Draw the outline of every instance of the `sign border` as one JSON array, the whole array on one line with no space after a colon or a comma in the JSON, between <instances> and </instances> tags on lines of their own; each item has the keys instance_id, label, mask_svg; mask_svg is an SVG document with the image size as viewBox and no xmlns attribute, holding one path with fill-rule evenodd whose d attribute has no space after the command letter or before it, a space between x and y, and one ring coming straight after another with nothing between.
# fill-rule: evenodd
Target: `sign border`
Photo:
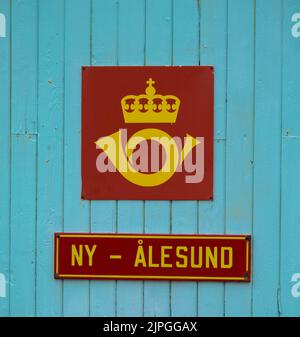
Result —
<instances>
[{"instance_id":1,"label":"sign border","mask_svg":"<svg viewBox=\"0 0 300 337\"><path fill-rule=\"evenodd\" d=\"M195 235L191 234L146 234L112 233L99 234L85 233L55 233L54 240L54 254L55 252L54 261L54 275L55 279L82 279L123 280L170 280L183 281L210 281L215 282L220 281L247 282L251 282L251 247L250 243L252 239L251 235L247 234L243 235L233 235L211 234L202 235L202 234ZM246 270L245 277L223 277L201 276L170 276L126 275L108 275L68 274L59 274L59 239L62 237L78 237L87 238L91 237L96 238L140 238L145 237L154 239L163 237L169 239L215 239L246 240Z\"/></svg>"}]
</instances>

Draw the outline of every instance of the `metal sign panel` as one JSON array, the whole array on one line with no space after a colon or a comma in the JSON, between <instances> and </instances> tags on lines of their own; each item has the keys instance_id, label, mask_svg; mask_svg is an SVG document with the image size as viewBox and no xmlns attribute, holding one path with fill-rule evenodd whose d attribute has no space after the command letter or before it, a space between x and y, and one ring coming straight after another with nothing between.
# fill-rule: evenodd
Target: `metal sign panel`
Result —
<instances>
[{"instance_id":1,"label":"metal sign panel","mask_svg":"<svg viewBox=\"0 0 300 337\"><path fill-rule=\"evenodd\" d=\"M238 281L250 282L251 250L251 237L247 235L166 235L122 234L82 234L56 233L55 238L55 277L63 279L150 279L155 280Z\"/></svg>"},{"instance_id":2,"label":"metal sign panel","mask_svg":"<svg viewBox=\"0 0 300 337\"><path fill-rule=\"evenodd\" d=\"M213 116L214 92L213 67L203 66L168 67L126 67L83 67L82 74L82 199L125 199L208 200L213 198Z\"/></svg>"}]
</instances>

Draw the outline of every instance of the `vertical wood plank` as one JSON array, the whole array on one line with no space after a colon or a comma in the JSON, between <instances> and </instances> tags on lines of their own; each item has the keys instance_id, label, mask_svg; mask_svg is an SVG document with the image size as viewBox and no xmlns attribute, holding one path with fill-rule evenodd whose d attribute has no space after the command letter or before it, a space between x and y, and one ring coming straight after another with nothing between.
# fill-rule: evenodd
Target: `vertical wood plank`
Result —
<instances>
[{"instance_id":1,"label":"vertical wood plank","mask_svg":"<svg viewBox=\"0 0 300 337\"><path fill-rule=\"evenodd\" d=\"M146 65L171 65L172 53L172 1L170 0L161 1L157 0L146 1L146 46Z\"/></svg>"},{"instance_id":2,"label":"vertical wood plank","mask_svg":"<svg viewBox=\"0 0 300 337\"><path fill-rule=\"evenodd\" d=\"M65 11L66 15L65 20L65 106L64 129L64 232L88 232L90 228L90 203L81 199L81 66L90 64L90 2L83 0L66 0L65 5ZM66 316L88 316L90 312L89 303L89 281L79 281L68 280L64 281L63 296L63 314Z\"/></svg>"},{"instance_id":3,"label":"vertical wood plank","mask_svg":"<svg viewBox=\"0 0 300 337\"><path fill-rule=\"evenodd\" d=\"M252 193L253 171L253 147L254 95L254 4L252 0L239 1L237 0L228 0L228 67L227 104L226 175L226 232L229 234L244 234L251 233L252 227ZM236 284L227 283L225 287L225 312L226 316L251 316L251 284L234 283Z\"/></svg>"},{"instance_id":4,"label":"vertical wood plank","mask_svg":"<svg viewBox=\"0 0 300 337\"><path fill-rule=\"evenodd\" d=\"M144 286L144 315L148 317L165 317L170 315L170 282L162 281L145 281ZM170 201L145 201L145 233L169 233L170 229Z\"/></svg>"},{"instance_id":5,"label":"vertical wood plank","mask_svg":"<svg viewBox=\"0 0 300 337\"><path fill-rule=\"evenodd\" d=\"M299 202L300 178L299 174L300 170L300 119L299 114L300 98L299 94L300 72L299 64L300 54L300 41L292 36L291 29L294 23L291 22L292 14L300 12L300 6L299 1L293 0L283 1L283 64L282 119L282 156L281 160L282 170L282 195L281 218L281 250L280 281L280 304L279 308L282 316L295 316L299 317L300 311L299 298L292 297L292 286L297 287L296 283L299 279L292 281L292 276L300 272L299 245L300 231L300 211Z\"/></svg>"},{"instance_id":6,"label":"vertical wood plank","mask_svg":"<svg viewBox=\"0 0 300 337\"><path fill-rule=\"evenodd\" d=\"M280 203L280 163L281 141L281 35L281 0L272 1L272 10L270 10L270 3L262 0L256 0L256 30L255 81L255 127L254 150L254 184L253 227L253 242L254 246L253 257L253 286L252 303L254 316L278 316L277 294L279 283L279 253Z\"/></svg>"},{"instance_id":7,"label":"vertical wood plank","mask_svg":"<svg viewBox=\"0 0 300 337\"><path fill-rule=\"evenodd\" d=\"M0 199L0 274L4 275L6 284L5 285L5 297L0 297L0 316L9 316L9 298L8 283L10 278L9 273L9 252L10 244L9 240L10 234L10 181L10 126L10 93L11 83L10 72L11 66L10 61L11 49L10 26L10 0L0 1L0 12L6 17L6 37L0 39L0 107L0 150L1 154L0 167L0 187L1 185Z\"/></svg>"},{"instance_id":8,"label":"vertical wood plank","mask_svg":"<svg viewBox=\"0 0 300 337\"><path fill-rule=\"evenodd\" d=\"M118 18L119 22L118 33L119 38L118 45L118 61L119 65L144 65L145 27L145 0L119 0L119 14ZM117 316L143 316L143 281L117 281ZM144 228L144 201L118 201L118 221L117 226L119 232L138 233L142 233Z\"/></svg>"},{"instance_id":9,"label":"vertical wood plank","mask_svg":"<svg viewBox=\"0 0 300 337\"><path fill-rule=\"evenodd\" d=\"M117 316L127 317L128 316L134 316L139 317L143 315L143 281L117 281ZM143 201L118 201L118 232L133 233L143 233Z\"/></svg>"},{"instance_id":10,"label":"vertical wood plank","mask_svg":"<svg viewBox=\"0 0 300 337\"><path fill-rule=\"evenodd\" d=\"M117 1L105 0L100 1L93 0L92 5L92 65L117 65L117 60ZM115 301L116 295L116 281L91 281L90 298L91 316L114 316L116 311L116 305ZM116 201L110 200L106 201L91 201L91 226L92 232L116 232Z\"/></svg>"},{"instance_id":11,"label":"vertical wood plank","mask_svg":"<svg viewBox=\"0 0 300 337\"><path fill-rule=\"evenodd\" d=\"M153 0L146 3L146 65L170 65L172 56L172 24L171 20L172 10L172 2L169 0L163 2L159 0ZM144 288L144 316L170 316L170 282L150 281L145 281ZM145 201L145 233L170 233L170 201Z\"/></svg>"},{"instance_id":12,"label":"vertical wood plank","mask_svg":"<svg viewBox=\"0 0 300 337\"><path fill-rule=\"evenodd\" d=\"M17 1L12 1L12 23L13 27L12 46L12 62L13 66L12 71L13 86L12 97L12 108L14 112L14 117L12 120L12 130L15 134L24 132L33 133L37 133L37 112L35 108L37 104L37 97L36 93L37 81L37 39L38 35L37 22L37 0L21 0Z\"/></svg>"},{"instance_id":13,"label":"vertical wood plank","mask_svg":"<svg viewBox=\"0 0 300 337\"><path fill-rule=\"evenodd\" d=\"M198 304L197 295L197 282L187 282L171 281L171 316L176 317L192 317L197 316L197 308ZM196 201L173 201L172 204L172 217L171 221L173 234L186 234L197 233L197 214L198 210Z\"/></svg>"},{"instance_id":14,"label":"vertical wood plank","mask_svg":"<svg viewBox=\"0 0 300 337\"><path fill-rule=\"evenodd\" d=\"M36 226L36 214L35 210L36 206L36 135L24 134L12 134L12 160L11 183L11 241L10 250L11 254L10 259L10 316L35 316L35 282L36 272L35 268L36 260L36 238L35 234ZM14 119L14 110L12 114ZM20 105L23 102L19 101Z\"/></svg>"},{"instance_id":15,"label":"vertical wood plank","mask_svg":"<svg viewBox=\"0 0 300 337\"><path fill-rule=\"evenodd\" d=\"M213 233L214 234L220 234L224 233L225 227L225 161L226 155L225 151L226 133L226 108L227 56L227 0L220 1L216 0L204 0L200 2L200 65L214 65L214 71L215 82L214 129L214 201L199 201L199 232L203 234ZM204 282L198 283L198 312L199 316L224 316L224 283Z\"/></svg>"},{"instance_id":16,"label":"vertical wood plank","mask_svg":"<svg viewBox=\"0 0 300 337\"><path fill-rule=\"evenodd\" d=\"M197 1L191 0L184 1L178 0L174 0L173 5L173 65L199 65L199 10ZM197 316L197 282L178 282L172 281L171 286L171 316ZM193 233L197 233L197 201L172 201L171 223L172 233L183 233L188 234Z\"/></svg>"},{"instance_id":17,"label":"vertical wood plank","mask_svg":"<svg viewBox=\"0 0 300 337\"><path fill-rule=\"evenodd\" d=\"M37 316L62 316L62 281L54 280L53 273L53 237L55 232L61 232L63 228L63 144L64 84L64 2L59 0L39 2L39 52L38 115L38 155L37 218L37 270L36 281L37 285L36 294Z\"/></svg>"},{"instance_id":18,"label":"vertical wood plank","mask_svg":"<svg viewBox=\"0 0 300 337\"><path fill-rule=\"evenodd\" d=\"M118 10L118 0L92 0L92 65L106 65L111 66L117 64L118 40L118 16L117 18Z\"/></svg>"},{"instance_id":19,"label":"vertical wood plank","mask_svg":"<svg viewBox=\"0 0 300 337\"><path fill-rule=\"evenodd\" d=\"M37 37L37 1L24 1L12 2L12 74L11 119L11 149L12 153L11 182L11 232L10 253L10 316L34 316L36 311L35 304L36 250L36 153L37 111L37 50L38 46Z\"/></svg>"},{"instance_id":20,"label":"vertical wood plank","mask_svg":"<svg viewBox=\"0 0 300 337\"><path fill-rule=\"evenodd\" d=\"M173 65L199 65L199 11L198 2L193 0L188 0L184 1L180 0L173 0Z\"/></svg>"}]
</instances>

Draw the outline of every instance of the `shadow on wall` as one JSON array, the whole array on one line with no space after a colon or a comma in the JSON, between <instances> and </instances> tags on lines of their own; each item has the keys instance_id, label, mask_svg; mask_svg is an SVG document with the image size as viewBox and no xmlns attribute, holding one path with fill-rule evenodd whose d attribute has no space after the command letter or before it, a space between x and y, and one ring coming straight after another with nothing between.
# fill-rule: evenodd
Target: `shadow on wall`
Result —
<instances>
[{"instance_id":1,"label":"shadow on wall","mask_svg":"<svg viewBox=\"0 0 300 337\"><path fill-rule=\"evenodd\" d=\"M6 297L6 280L4 274L0 274L0 299L1 297L4 298Z\"/></svg>"}]
</instances>

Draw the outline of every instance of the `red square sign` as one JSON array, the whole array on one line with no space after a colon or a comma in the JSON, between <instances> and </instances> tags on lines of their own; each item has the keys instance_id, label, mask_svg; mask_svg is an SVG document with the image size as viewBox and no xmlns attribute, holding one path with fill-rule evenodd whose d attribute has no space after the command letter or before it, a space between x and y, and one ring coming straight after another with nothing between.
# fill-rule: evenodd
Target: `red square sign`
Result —
<instances>
[{"instance_id":1,"label":"red square sign","mask_svg":"<svg viewBox=\"0 0 300 337\"><path fill-rule=\"evenodd\" d=\"M82 199L126 199L207 200L213 198L213 112L214 92L213 67L201 66L167 67L145 66L129 67L83 67L82 72Z\"/></svg>"}]
</instances>

